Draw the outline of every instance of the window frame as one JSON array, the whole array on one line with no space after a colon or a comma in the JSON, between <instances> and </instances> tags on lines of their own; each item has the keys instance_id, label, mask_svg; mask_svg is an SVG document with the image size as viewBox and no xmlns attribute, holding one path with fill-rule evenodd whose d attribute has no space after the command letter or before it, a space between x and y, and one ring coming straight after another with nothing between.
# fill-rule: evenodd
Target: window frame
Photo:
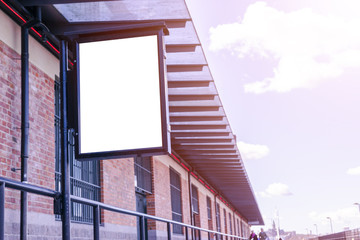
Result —
<instances>
[{"instance_id":1,"label":"window frame","mask_svg":"<svg viewBox=\"0 0 360 240\"><path fill-rule=\"evenodd\" d=\"M217 231L220 232L221 232L221 218L220 211L220 207L219 203L216 203L215 207L216 219Z\"/></svg>"},{"instance_id":2,"label":"window frame","mask_svg":"<svg viewBox=\"0 0 360 240\"><path fill-rule=\"evenodd\" d=\"M199 206L199 202L198 189L193 183L191 186L191 196L192 210L193 214L198 214L198 216L200 211ZM197 197L194 197L195 196Z\"/></svg>"},{"instance_id":3,"label":"window frame","mask_svg":"<svg viewBox=\"0 0 360 240\"><path fill-rule=\"evenodd\" d=\"M182 200L181 181L181 175L177 171L170 167L169 170L169 178L171 204L172 220L177 221L178 221L178 219L174 219L174 216L179 216L181 219L181 224L183 221L183 217ZM183 227L179 225L173 225L173 233L176 234L183 234ZM178 186L172 184L172 180L174 177L179 179L176 179L179 184ZM175 204L179 204L176 206L179 210L180 208L180 213L175 211L174 210L174 206ZM180 196L179 197L179 199L174 199L175 196ZM179 193L176 195L175 190Z\"/></svg>"},{"instance_id":4,"label":"window frame","mask_svg":"<svg viewBox=\"0 0 360 240\"><path fill-rule=\"evenodd\" d=\"M147 156L146 157L142 156L136 156L134 159L134 169L135 185L135 189L137 192L144 193L152 194L152 174L151 161L152 161L151 157ZM149 163L147 167L144 161L149 161ZM140 174L140 175L137 174L141 173Z\"/></svg>"},{"instance_id":5,"label":"window frame","mask_svg":"<svg viewBox=\"0 0 360 240\"><path fill-rule=\"evenodd\" d=\"M208 216L206 217L208 217L208 221L212 221L212 212L211 199L208 195L207 197L207 212Z\"/></svg>"}]
</instances>

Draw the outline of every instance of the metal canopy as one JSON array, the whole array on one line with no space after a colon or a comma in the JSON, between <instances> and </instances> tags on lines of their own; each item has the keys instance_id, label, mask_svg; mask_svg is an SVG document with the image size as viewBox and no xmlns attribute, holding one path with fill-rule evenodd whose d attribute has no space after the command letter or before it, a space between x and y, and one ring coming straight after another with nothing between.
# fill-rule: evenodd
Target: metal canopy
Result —
<instances>
[{"instance_id":1,"label":"metal canopy","mask_svg":"<svg viewBox=\"0 0 360 240\"><path fill-rule=\"evenodd\" d=\"M43 21L49 28L52 33L66 35L79 30L92 29L97 26L130 26L134 24L164 21L170 33L165 38L168 90L172 148L175 153L187 163L236 208L237 211L251 223L264 224L258 205L238 149L236 145L236 139L231 129L215 86L214 80L210 72L203 50L184 0L156 0L152 1L142 0L100 1L90 2L86 0L21 0L20 2L27 6L43 6Z\"/></svg>"}]
</instances>

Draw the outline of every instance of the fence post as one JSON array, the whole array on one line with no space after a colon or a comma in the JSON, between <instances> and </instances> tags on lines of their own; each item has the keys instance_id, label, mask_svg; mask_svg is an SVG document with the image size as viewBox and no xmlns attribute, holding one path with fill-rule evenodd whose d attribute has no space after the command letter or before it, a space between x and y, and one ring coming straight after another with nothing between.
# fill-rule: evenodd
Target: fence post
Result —
<instances>
[{"instance_id":1,"label":"fence post","mask_svg":"<svg viewBox=\"0 0 360 240\"><path fill-rule=\"evenodd\" d=\"M0 239L5 239L5 213L4 215L5 209L5 184L6 183L2 182L0 184Z\"/></svg>"},{"instance_id":2,"label":"fence post","mask_svg":"<svg viewBox=\"0 0 360 240\"><path fill-rule=\"evenodd\" d=\"M93 228L94 240L99 240L100 238L100 234L99 230L101 229L99 229L100 223L100 208L97 204L96 206L93 206L93 217L94 215L93 224Z\"/></svg>"},{"instance_id":3,"label":"fence post","mask_svg":"<svg viewBox=\"0 0 360 240\"><path fill-rule=\"evenodd\" d=\"M170 222L167 222L167 230L168 240L171 240L171 226Z\"/></svg>"},{"instance_id":4,"label":"fence post","mask_svg":"<svg viewBox=\"0 0 360 240\"><path fill-rule=\"evenodd\" d=\"M145 228L145 217L143 216L139 216L140 233L140 238L141 240L145 240L146 239Z\"/></svg>"},{"instance_id":5,"label":"fence post","mask_svg":"<svg viewBox=\"0 0 360 240\"><path fill-rule=\"evenodd\" d=\"M188 227L185 227L185 234L186 240L189 240L188 231Z\"/></svg>"},{"instance_id":6,"label":"fence post","mask_svg":"<svg viewBox=\"0 0 360 240\"><path fill-rule=\"evenodd\" d=\"M211 234L212 233L208 232L208 240L211 240Z\"/></svg>"}]
</instances>

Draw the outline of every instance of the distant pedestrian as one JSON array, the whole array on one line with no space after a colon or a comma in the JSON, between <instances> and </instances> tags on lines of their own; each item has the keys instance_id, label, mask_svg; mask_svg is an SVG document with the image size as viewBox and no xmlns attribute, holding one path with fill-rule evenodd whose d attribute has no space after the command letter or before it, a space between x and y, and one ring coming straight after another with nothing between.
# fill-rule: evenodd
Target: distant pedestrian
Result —
<instances>
[{"instance_id":1,"label":"distant pedestrian","mask_svg":"<svg viewBox=\"0 0 360 240\"><path fill-rule=\"evenodd\" d=\"M250 235L249 240L258 240L257 236L254 232L254 230L251 230L251 234Z\"/></svg>"},{"instance_id":2,"label":"distant pedestrian","mask_svg":"<svg viewBox=\"0 0 360 240\"><path fill-rule=\"evenodd\" d=\"M263 228L261 228L261 230L259 234L259 240L266 240L268 237L266 233L266 231L265 233Z\"/></svg>"}]
</instances>

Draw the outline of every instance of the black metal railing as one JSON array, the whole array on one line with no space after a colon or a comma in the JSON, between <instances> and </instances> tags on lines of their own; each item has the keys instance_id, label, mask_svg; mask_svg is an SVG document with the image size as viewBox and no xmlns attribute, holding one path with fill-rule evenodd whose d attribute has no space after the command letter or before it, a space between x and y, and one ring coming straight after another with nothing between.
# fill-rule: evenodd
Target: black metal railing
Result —
<instances>
[{"instance_id":1,"label":"black metal railing","mask_svg":"<svg viewBox=\"0 0 360 240\"><path fill-rule=\"evenodd\" d=\"M72 195L92 200L99 201L100 191L100 186L92 184L88 182L82 181L71 177L70 180L70 191ZM85 223L92 223L93 221L93 213L92 208L91 206L71 201L71 220L76 222Z\"/></svg>"},{"instance_id":2,"label":"black metal railing","mask_svg":"<svg viewBox=\"0 0 360 240\"><path fill-rule=\"evenodd\" d=\"M100 193L100 186L84 181L70 177L70 193L73 195L97 201L99 201ZM78 203L71 202L71 221L79 223L93 223L93 212L91 206ZM61 192L60 182L61 184L61 174L56 172L55 175L55 191ZM57 220L61 220L61 215L56 214L55 217Z\"/></svg>"},{"instance_id":3,"label":"black metal railing","mask_svg":"<svg viewBox=\"0 0 360 240\"><path fill-rule=\"evenodd\" d=\"M243 240L248 238L223 233L201 228L186 224L154 216L120 208L92 200L72 195L71 198L72 202L89 206L91 208L93 219L93 240L100 240L100 209L106 210L123 214L134 216L138 218L140 223L140 239L145 239L147 228L146 230L145 223L147 219L163 222L167 224L167 240L172 240L172 235L171 226L181 226L184 230L185 239L189 240L189 233L191 229L198 232L201 240L201 232L207 232L207 238L210 239L215 236L226 236L238 240ZM5 223L5 218L4 214L5 208L5 187L53 198L55 200L59 200L61 196L60 192L45 188L26 183L24 183L0 177L0 239L5 239L5 233L4 229Z\"/></svg>"}]
</instances>

